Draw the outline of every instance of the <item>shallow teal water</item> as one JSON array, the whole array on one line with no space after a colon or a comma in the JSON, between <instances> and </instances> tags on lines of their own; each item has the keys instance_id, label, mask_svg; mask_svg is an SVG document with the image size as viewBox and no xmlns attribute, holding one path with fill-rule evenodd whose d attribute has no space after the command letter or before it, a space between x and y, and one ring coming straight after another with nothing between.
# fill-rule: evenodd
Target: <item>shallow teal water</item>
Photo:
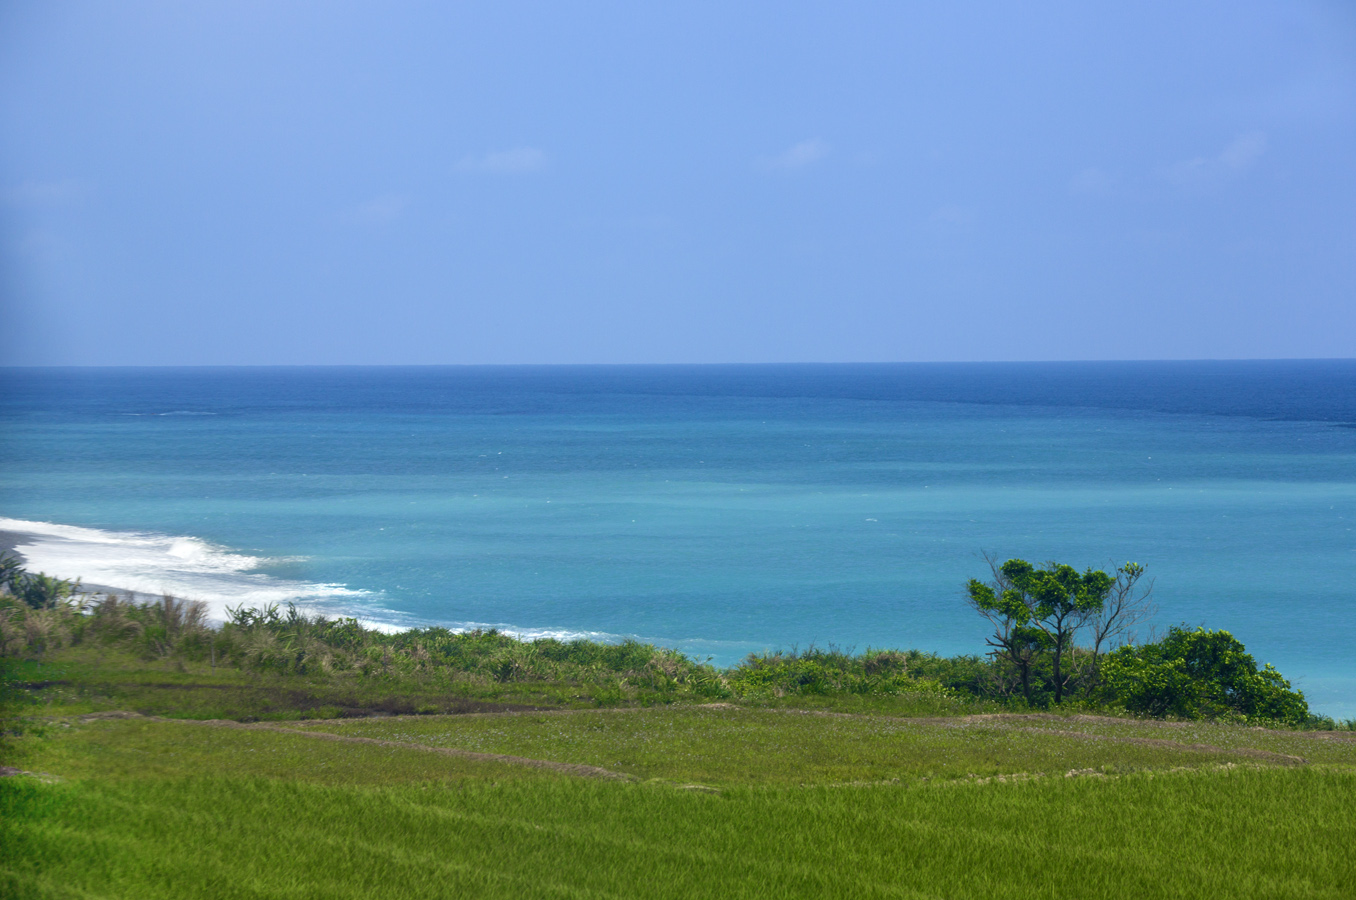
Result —
<instances>
[{"instance_id":1,"label":"shallow teal water","mask_svg":"<svg viewBox=\"0 0 1356 900\"><path fill-rule=\"evenodd\" d=\"M1010 386L1038 370L1018 367L960 370L936 399L918 399L916 372L885 367L839 370L741 368L715 378L709 370L677 371L658 387L647 370L409 370L202 370L158 372L10 372L4 394L0 516L100 530L96 534L53 529L23 550L59 573L145 590L166 589L222 603L298 600L388 623L494 624L529 633L636 635L728 664L750 650L809 645L912 646L944 652L982 652L985 629L961 601L965 579L985 572L980 551L1087 566L1137 560L1155 576L1160 625L1182 622L1231 629L1261 660L1274 663L1330 715L1356 715L1351 580L1356 562L1356 429L1343 426L1344 398L1287 389L1227 415L1213 414L1203 377L1236 401L1216 370L1178 372L1171 388L1136 388L1134 374L1091 370L1111 386L1087 396L1088 375L1074 368L1064 404L1048 373L1036 401ZM1356 384L1356 365L1324 374L1341 392Z\"/></svg>"}]
</instances>

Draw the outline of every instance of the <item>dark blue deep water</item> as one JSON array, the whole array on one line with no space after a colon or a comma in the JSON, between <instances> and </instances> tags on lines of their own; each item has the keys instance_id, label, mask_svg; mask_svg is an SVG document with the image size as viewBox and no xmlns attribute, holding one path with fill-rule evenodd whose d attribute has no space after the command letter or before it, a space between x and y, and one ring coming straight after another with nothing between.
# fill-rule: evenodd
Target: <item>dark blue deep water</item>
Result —
<instances>
[{"instance_id":1,"label":"dark blue deep water","mask_svg":"<svg viewBox=\"0 0 1356 900\"><path fill-rule=\"evenodd\" d=\"M727 664L751 650L799 645L912 646L948 653L983 651L984 627L962 604L962 583L984 571L981 551L1088 566L1138 560L1155 576L1160 625L1183 622L1228 629L1294 680L1322 713L1356 716L1356 665L1349 647L1356 632L1356 361L581 367L0 370L0 529L25 533L19 547L36 567L97 583L195 596L214 604L300 601L386 623L496 624L526 634L636 635Z\"/></svg>"}]
</instances>

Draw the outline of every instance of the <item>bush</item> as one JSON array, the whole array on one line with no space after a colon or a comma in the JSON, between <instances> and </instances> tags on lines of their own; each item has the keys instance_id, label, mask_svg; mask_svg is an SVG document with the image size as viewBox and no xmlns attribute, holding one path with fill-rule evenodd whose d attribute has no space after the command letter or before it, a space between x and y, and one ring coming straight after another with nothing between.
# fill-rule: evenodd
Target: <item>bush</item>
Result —
<instances>
[{"instance_id":1,"label":"bush","mask_svg":"<svg viewBox=\"0 0 1356 900\"><path fill-rule=\"evenodd\" d=\"M1307 703L1301 692L1291 690L1290 684L1270 664L1262 667L1229 632L1175 627L1160 642L1120 648L1105 658L1101 672L1107 699L1133 712L1154 716L1175 716L1183 718L1233 718L1264 719L1299 725L1310 720Z\"/></svg>"},{"instance_id":2,"label":"bush","mask_svg":"<svg viewBox=\"0 0 1356 900\"><path fill-rule=\"evenodd\" d=\"M927 660L933 663L948 662L913 651L870 651L856 657L834 650L810 649L803 652L782 652L750 655L726 676L731 689L737 695L789 695L938 693L947 695L948 689L936 679L920 677L910 669L912 660Z\"/></svg>"}]
</instances>

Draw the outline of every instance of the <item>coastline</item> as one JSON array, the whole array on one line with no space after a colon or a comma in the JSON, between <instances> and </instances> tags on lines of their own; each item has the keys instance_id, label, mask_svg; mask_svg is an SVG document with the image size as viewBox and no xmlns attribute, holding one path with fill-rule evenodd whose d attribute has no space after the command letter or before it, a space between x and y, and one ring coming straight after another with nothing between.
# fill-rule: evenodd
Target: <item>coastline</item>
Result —
<instances>
[{"instance_id":1,"label":"coastline","mask_svg":"<svg viewBox=\"0 0 1356 900\"><path fill-rule=\"evenodd\" d=\"M48 536L40 533L16 530L0 530L0 555L7 555L17 558L27 570L31 561L20 548ZM91 582L80 579L78 593L86 595L105 594L113 594L139 601L158 599L160 595L118 586Z\"/></svg>"},{"instance_id":2,"label":"coastline","mask_svg":"<svg viewBox=\"0 0 1356 900\"><path fill-rule=\"evenodd\" d=\"M546 637L614 642L640 637L570 629L521 627L501 622L431 620L403 615L394 610L362 609L351 600L372 595L340 584L323 584L281 579L251 571L264 559L192 536L140 531L119 531L0 517L0 551L13 554L27 570L79 582L81 595L114 594L141 602L157 602L166 595L205 603L210 621L224 621L230 607L260 608L291 603L310 612L354 617L367 627L391 633L435 623L456 631L495 629L525 640Z\"/></svg>"},{"instance_id":3,"label":"coastline","mask_svg":"<svg viewBox=\"0 0 1356 900\"><path fill-rule=\"evenodd\" d=\"M113 593L143 601L157 601L164 595L206 603L212 620L224 620L230 606L263 607L290 603L329 609L333 615L334 605L365 594L342 585L313 583L276 577L256 571L269 560L192 536L139 530L120 530L0 517L0 549L19 558L25 569L81 583L81 594Z\"/></svg>"},{"instance_id":4,"label":"coastline","mask_svg":"<svg viewBox=\"0 0 1356 900\"><path fill-rule=\"evenodd\" d=\"M478 621L434 621L399 617L378 619L366 610L337 609L310 599L317 594L347 590L343 586L285 583L247 570L261 560L194 538L146 532L114 531L8 518L0 530L0 551L18 558L25 569L79 582L80 596L116 595L140 603L159 603L164 595L205 603L210 621L224 622L231 606L257 607L292 602L287 595L297 596L297 605L306 611L352 616L369 628L392 634L423 625L439 624L457 631L492 628L522 641L546 636L564 640L584 639L608 643L629 638L666 647L696 658L709 657L706 646L637 635L517 627L513 625ZM1337 672L1287 669L1296 688L1304 690L1314 710L1340 718L1352 715L1348 679ZM195 568L195 556L174 553L186 541L192 549L204 549L213 561L230 560L228 567ZM93 567L67 554L70 548L93 548L100 552ZM85 580L84 571L102 572L97 581ZM738 658L759 647L739 648Z\"/></svg>"},{"instance_id":5,"label":"coastline","mask_svg":"<svg viewBox=\"0 0 1356 900\"><path fill-rule=\"evenodd\" d=\"M32 536L27 533L14 531L0 531L0 553L15 556L23 563L27 564L27 558L18 549L19 544L23 543L25 537Z\"/></svg>"}]
</instances>

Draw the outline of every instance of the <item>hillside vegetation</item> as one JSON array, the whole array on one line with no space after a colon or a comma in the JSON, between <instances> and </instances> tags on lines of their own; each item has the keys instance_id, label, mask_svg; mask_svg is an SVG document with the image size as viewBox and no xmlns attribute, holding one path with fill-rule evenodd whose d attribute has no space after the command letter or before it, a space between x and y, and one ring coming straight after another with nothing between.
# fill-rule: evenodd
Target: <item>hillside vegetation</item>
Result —
<instances>
[{"instance_id":1,"label":"hillside vegetation","mask_svg":"<svg viewBox=\"0 0 1356 900\"><path fill-rule=\"evenodd\" d=\"M1001 656L944 658L918 651L811 650L756 655L724 671L644 643L522 641L492 631L455 633L436 627L389 634L292 609L237 610L221 625L207 624L200 607L167 597L155 603L79 595L31 604L18 591L0 599L0 703L8 704L0 779L0 897L1348 897L1356 876L1356 736L1348 724L1298 714L1302 699L1257 666L1225 632L1174 630L1163 640L1101 655L1072 647L1061 659L1060 694L1055 704L1052 661L1033 653L1025 682ZM1266 718L1255 713L1259 695L1247 695L1256 678L1297 699ZM1132 704L1176 697L1182 705L1128 715Z\"/></svg>"},{"instance_id":2,"label":"hillside vegetation","mask_svg":"<svg viewBox=\"0 0 1356 900\"><path fill-rule=\"evenodd\" d=\"M1274 668L1259 665L1228 632L1174 628L1160 641L1103 652L1072 644L1052 654L1049 640L1032 627L1007 624L1008 637L988 656L943 657L915 650L868 650L858 654L825 648L757 653L724 671L671 650L633 641L611 644L588 641L520 640L494 630L459 632L433 626L390 633L365 627L355 619L310 615L296 608L234 609L225 624L208 623L202 605L169 597L141 604L115 595L78 595L48 581L37 603L21 590L0 597L0 654L28 662L26 683L40 685L45 701L84 711L128 708L165 715L253 718L465 711L486 703L524 706L639 705L720 701L883 710L932 715L1055 708L1324 727L1337 724L1311 715L1304 700Z\"/></svg>"}]
</instances>

